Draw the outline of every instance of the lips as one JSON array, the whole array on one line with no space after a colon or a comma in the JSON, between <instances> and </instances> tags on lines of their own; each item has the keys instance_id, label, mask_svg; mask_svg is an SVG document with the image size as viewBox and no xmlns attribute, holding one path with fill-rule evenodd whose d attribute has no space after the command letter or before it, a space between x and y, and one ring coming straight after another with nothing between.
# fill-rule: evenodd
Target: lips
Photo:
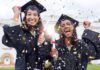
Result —
<instances>
[{"instance_id":1,"label":"lips","mask_svg":"<svg viewBox=\"0 0 100 70\"><path fill-rule=\"evenodd\" d=\"M28 19L28 24L32 25L37 22L36 21L35 19L34 19Z\"/></svg>"},{"instance_id":2,"label":"lips","mask_svg":"<svg viewBox=\"0 0 100 70\"><path fill-rule=\"evenodd\" d=\"M34 19L29 19L28 22L31 23L36 22L36 20Z\"/></svg>"}]
</instances>

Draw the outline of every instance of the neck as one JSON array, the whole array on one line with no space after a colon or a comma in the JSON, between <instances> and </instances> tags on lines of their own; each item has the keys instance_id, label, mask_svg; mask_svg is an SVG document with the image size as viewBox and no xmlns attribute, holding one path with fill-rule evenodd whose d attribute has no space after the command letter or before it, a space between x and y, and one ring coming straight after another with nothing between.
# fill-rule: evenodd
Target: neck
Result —
<instances>
[{"instance_id":1,"label":"neck","mask_svg":"<svg viewBox=\"0 0 100 70\"><path fill-rule=\"evenodd\" d=\"M67 46L71 46L72 45L71 42L71 38L65 38L65 43Z\"/></svg>"}]
</instances>

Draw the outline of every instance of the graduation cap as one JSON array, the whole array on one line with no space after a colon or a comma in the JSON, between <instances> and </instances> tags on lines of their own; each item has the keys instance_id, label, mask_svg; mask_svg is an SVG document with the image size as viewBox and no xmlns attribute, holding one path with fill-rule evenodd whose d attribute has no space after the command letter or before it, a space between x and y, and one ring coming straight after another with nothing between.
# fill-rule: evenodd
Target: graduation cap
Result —
<instances>
[{"instance_id":1,"label":"graduation cap","mask_svg":"<svg viewBox=\"0 0 100 70\"><path fill-rule=\"evenodd\" d=\"M38 9L39 13L46 11L46 8L41 4L35 0L32 0L26 3L26 4L21 7L21 12L25 12L28 8L29 7L33 7Z\"/></svg>"},{"instance_id":2,"label":"graduation cap","mask_svg":"<svg viewBox=\"0 0 100 70\"><path fill-rule=\"evenodd\" d=\"M63 14L62 14L58 20L57 24L59 25L62 20L70 20L75 27L77 27L79 22L73 18L70 17L70 16Z\"/></svg>"},{"instance_id":3,"label":"graduation cap","mask_svg":"<svg viewBox=\"0 0 100 70\"><path fill-rule=\"evenodd\" d=\"M35 0L32 0L28 2L21 7L21 12L24 12L26 15L26 13L29 9L36 10L37 10L38 13L42 13L42 12L46 11L46 8L41 4ZM21 18L21 23L22 21L22 16Z\"/></svg>"}]
</instances>

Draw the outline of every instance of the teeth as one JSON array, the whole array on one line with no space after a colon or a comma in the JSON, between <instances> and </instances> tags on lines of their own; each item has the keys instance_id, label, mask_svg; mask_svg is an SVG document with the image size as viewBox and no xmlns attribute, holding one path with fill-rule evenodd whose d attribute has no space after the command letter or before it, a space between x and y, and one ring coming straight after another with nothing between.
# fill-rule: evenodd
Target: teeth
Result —
<instances>
[{"instance_id":1,"label":"teeth","mask_svg":"<svg viewBox=\"0 0 100 70\"><path fill-rule=\"evenodd\" d=\"M65 31L65 33L69 32L71 31Z\"/></svg>"},{"instance_id":2,"label":"teeth","mask_svg":"<svg viewBox=\"0 0 100 70\"><path fill-rule=\"evenodd\" d=\"M35 21L35 19L29 19L29 22Z\"/></svg>"},{"instance_id":3,"label":"teeth","mask_svg":"<svg viewBox=\"0 0 100 70\"><path fill-rule=\"evenodd\" d=\"M65 27L64 32L70 32L72 30L70 28L66 28Z\"/></svg>"},{"instance_id":4,"label":"teeth","mask_svg":"<svg viewBox=\"0 0 100 70\"><path fill-rule=\"evenodd\" d=\"M70 30L69 29L65 29L64 32L70 32Z\"/></svg>"}]
</instances>

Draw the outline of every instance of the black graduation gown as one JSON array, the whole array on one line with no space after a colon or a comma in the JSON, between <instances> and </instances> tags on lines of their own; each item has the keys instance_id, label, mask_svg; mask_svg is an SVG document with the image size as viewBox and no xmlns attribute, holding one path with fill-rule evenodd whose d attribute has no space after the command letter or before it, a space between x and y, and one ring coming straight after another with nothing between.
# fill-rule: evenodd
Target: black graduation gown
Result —
<instances>
[{"instance_id":1,"label":"black graduation gown","mask_svg":"<svg viewBox=\"0 0 100 70\"><path fill-rule=\"evenodd\" d=\"M82 39L88 44L93 44L95 48L96 52L96 59L100 59L100 33L87 29L85 30L84 31L84 32L82 36Z\"/></svg>"},{"instance_id":2,"label":"black graduation gown","mask_svg":"<svg viewBox=\"0 0 100 70\"><path fill-rule=\"evenodd\" d=\"M59 39L58 41L57 39L56 47L58 51L59 55L56 61L56 64L54 61L54 70L86 70L87 65L88 61L95 58L95 51L93 46L89 46L88 44L84 43L84 41L80 41L76 42L77 43L73 45L70 51L68 49L64 43L63 39Z\"/></svg>"},{"instance_id":3,"label":"black graduation gown","mask_svg":"<svg viewBox=\"0 0 100 70\"><path fill-rule=\"evenodd\" d=\"M50 55L49 53L51 48L51 44L47 41L44 42L41 46L40 48L37 44L37 42L38 34L35 35L37 36L33 36L29 31L29 30L24 29L19 25L11 27L10 27L6 25L2 28L4 28L4 35L2 39L2 43L7 46L10 47L14 47L16 49L17 55L15 66L15 70L33 70L33 68L37 68L42 70L43 68L44 70L43 64L44 64L43 62L48 59L51 59L51 57L49 57Z\"/></svg>"}]
</instances>

